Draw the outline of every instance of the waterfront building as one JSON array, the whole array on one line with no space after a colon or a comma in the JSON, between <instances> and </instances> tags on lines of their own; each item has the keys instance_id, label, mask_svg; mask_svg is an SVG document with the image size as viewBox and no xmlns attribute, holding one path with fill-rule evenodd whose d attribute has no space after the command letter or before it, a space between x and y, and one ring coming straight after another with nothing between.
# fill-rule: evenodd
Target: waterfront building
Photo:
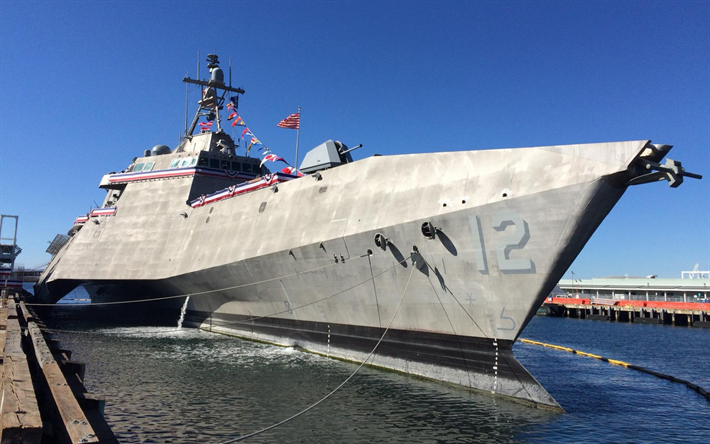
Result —
<instances>
[{"instance_id":1,"label":"waterfront building","mask_svg":"<svg viewBox=\"0 0 710 444\"><path fill-rule=\"evenodd\" d=\"M696 272L695 278L658 278L654 276L642 277L633 277L617 276L588 279L564 279L559 282L559 288L564 292L566 297L596 299L630 300L676 302L710 302L710 281L709 272ZM683 276L688 274L684 271Z\"/></svg>"}]
</instances>

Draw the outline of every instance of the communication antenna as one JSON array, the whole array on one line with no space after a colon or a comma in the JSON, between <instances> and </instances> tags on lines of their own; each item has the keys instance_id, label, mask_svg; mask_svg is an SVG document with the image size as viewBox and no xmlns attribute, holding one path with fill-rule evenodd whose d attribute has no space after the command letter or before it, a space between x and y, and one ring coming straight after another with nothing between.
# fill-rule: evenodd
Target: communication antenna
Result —
<instances>
[{"instance_id":1,"label":"communication antenna","mask_svg":"<svg viewBox=\"0 0 710 444\"><path fill-rule=\"evenodd\" d=\"M186 82L186 89L185 110L185 123L184 136L187 136L188 126L188 93L189 95L188 88L189 86ZM189 72L186 72L186 78L189 74Z\"/></svg>"},{"instance_id":2,"label":"communication antenna","mask_svg":"<svg viewBox=\"0 0 710 444\"><path fill-rule=\"evenodd\" d=\"M218 130L222 131L220 123L220 115L219 111L224 101L227 92L232 92L238 94L244 94L245 91L241 88L235 88L225 85L223 71L219 66L218 56L215 54L208 54L207 59L211 77L207 80L184 78L183 82L195 84L205 88L201 93L202 100L199 101L199 107L191 124L186 133L186 137L190 137L193 133L200 117L207 116L210 121L216 120ZM219 90L223 91L220 96Z\"/></svg>"}]
</instances>

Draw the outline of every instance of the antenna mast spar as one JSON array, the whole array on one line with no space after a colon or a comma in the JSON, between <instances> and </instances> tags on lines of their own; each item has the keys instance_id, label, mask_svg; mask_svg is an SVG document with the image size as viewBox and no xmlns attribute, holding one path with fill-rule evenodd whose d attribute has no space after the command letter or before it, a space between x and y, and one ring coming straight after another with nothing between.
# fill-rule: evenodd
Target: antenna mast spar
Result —
<instances>
[{"instance_id":1,"label":"antenna mast spar","mask_svg":"<svg viewBox=\"0 0 710 444\"><path fill-rule=\"evenodd\" d=\"M186 132L187 137L192 136L198 121L201 116L206 116L208 121L212 121L217 120L217 125L218 131L222 131L219 112L222 108L225 98L227 92L232 92L238 94L244 94L246 90L231 87L231 74L230 77L230 86L225 85L224 80L224 74L222 70L219 66L218 56L214 54L209 54L206 59L208 63L207 67L209 68L211 76L209 81L205 81L198 78L197 80L185 77L182 82L200 85L204 87L202 95L202 100L198 101L199 107L190 127ZM222 90L222 94L218 96L218 90Z\"/></svg>"}]
</instances>

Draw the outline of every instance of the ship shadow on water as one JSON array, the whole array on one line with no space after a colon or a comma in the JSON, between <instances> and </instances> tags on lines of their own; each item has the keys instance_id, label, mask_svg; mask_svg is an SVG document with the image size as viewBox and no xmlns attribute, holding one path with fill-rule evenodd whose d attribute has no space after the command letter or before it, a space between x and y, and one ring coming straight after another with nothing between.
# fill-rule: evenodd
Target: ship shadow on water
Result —
<instances>
[{"instance_id":1,"label":"ship shadow on water","mask_svg":"<svg viewBox=\"0 0 710 444\"><path fill-rule=\"evenodd\" d=\"M105 325L122 326L135 326L176 327L180 314L180 310L165 310L164 315L154 319L149 314L137 317L126 308L117 309L114 307L110 308L103 306L93 306L89 304L63 304L51 307L34 306L35 310L41 319L52 319L52 324L57 328L66 324L75 324L85 327L93 326L100 327Z\"/></svg>"},{"instance_id":2,"label":"ship shadow on water","mask_svg":"<svg viewBox=\"0 0 710 444\"><path fill-rule=\"evenodd\" d=\"M107 305L95 305L85 302L78 303L74 302L65 302L50 306L37 305L33 307L40 318L46 320L56 328L62 328L67 325L78 326L83 328L109 326L128 326L177 327L180 315L180 310L167 308L156 303L148 302L143 302L135 304Z\"/></svg>"},{"instance_id":3,"label":"ship shadow on water","mask_svg":"<svg viewBox=\"0 0 710 444\"><path fill-rule=\"evenodd\" d=\"M357 368L356 364L334 360L289 348L267 345L192 329L128 327L106 323L99 328L83 326L65 319L65 323L74 333L61 333L60 339L81 359L87 362L87 385L107 398L106 417L121 442L216 443L252 432L282 420L313 404L339 385ZM253 438L247 442L310 442L323 443L346 442L482 442L505 443L519 440L520 434L554 421L559 414L529 407L483 394L393 372L363 367L351 381L324 403L305 415L285 425ZM87 334L77 333L84 328Z\"/></svg>"}]
</instances>

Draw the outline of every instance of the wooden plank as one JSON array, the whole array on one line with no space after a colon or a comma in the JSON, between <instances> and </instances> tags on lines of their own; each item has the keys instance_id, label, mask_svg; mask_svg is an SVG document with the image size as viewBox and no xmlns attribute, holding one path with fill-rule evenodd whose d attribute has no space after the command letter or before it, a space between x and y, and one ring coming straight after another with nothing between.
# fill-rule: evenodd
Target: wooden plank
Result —
<instances>
[{"instance_id":1,"label":"wooden plank","mask_svg":"<svg viewBox=\"0 0 710 444\"><path fill-rule=\"evenodd\" d=\"M2 361L4 358L4 353L6 338L7 316L7 307L3 305L0 309L0 351L2 351L0 354L0 370L1 372ZM0 385L2 379L0 377Z\"/></svg>"},{"instance_id":2,"label":"wooden plank","mask_svg":"<svg viewBox=\"0 0 710 444\"><path fill-rule=\"evenodd\" d=\"M17 313L16 309L15 302L13 299L9 299L7 305L7 318L10 319L17 319Z\"/></svg>"},{"instance_id":3,"label":"wooden plank","mask_svg":"<svg viewBox=\"0 0 710 444\"><path fill-rule=\"evenodd\" d=\"M10 443L40 443L42 435L42 423L26 356L22 350L21 343L22 335L19 323L16 317L7 320L6 329L6 338L3 355L2 398L2 407L0 411L0 440L1 444ZM14 305L7 311L11 317Z\"/></svg>"},{"instance_id":4,"label":"wooden plank","mask_svg":"<svg viewBox=\"0 0 710 444\"><path fill-rule=\"evenodd\" d=\"M35 320L34 316L31 314L24 302L25 301L19 301L21 302L17 303L18 313L19 317L24 320L24 324L23 325L27 323Z\"/></svg>"},{"instance_id":5,"label":"wooden plank","mask_svg":"<svg viewBox=\"0 0 710 444\"><path fill-rule=\"evenodd\" d=\"M34 322L29 322L28 328L34 347L37 360L44 375L66 430L72 443L98 443L99 440L75 397L51 351L45 342L41 330Z\"/></svg>"}]
</instances>

